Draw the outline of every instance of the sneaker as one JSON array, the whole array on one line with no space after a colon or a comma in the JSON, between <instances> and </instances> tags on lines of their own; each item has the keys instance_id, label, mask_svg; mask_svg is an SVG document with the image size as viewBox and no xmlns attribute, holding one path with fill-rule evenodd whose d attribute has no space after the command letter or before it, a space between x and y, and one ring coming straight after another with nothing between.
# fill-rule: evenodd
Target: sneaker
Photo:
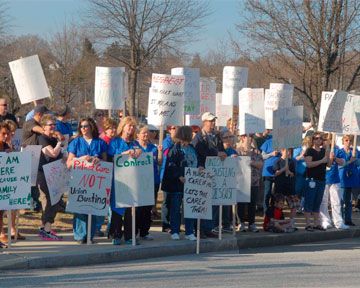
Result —
<instances>
[{"instance_id":1,"label":"sneaker","mask_svg":"<svg viewBox=\"0 0 360 288\"><path fill-rule=\"evenodd\" d=\"M343 230L347 230L351 228L349 226L344 224L345 223L341 223L341 225L337 226L336 225L336 229Z\"/></svg>"},{"instance_id":2,"label":"sneaker","mask_svg":"<svg viewBox=\"0 0 360 288\"><path fill-rule=\"evenodd\" d=\"M351 221L347 221L346 220L345 225L352 226L357 226Z\"/></svg>"},{"instance_id":3,"label":"sneaker","mask_svg":"<svg viewBox=\"0 0 360 288\"><path fill-rule=\"evenodd\" d=\"M246 228L245 223L241 222L243 223L240 223L240 227L239 231L242 232L246 232Z\"/></svg>"},{"instance_id":4,"label":"sneaker","mask_svg":"<svg viewBox=\"0 0 360 288\"><path fill-rule=\"evenodd\" d=\"M356 212L360 212L360 208L359 207L355 207L353 211Z\"/></svg>"},{"instance_id":5,"label":"sneaker","mask_svg":"<svg viewBox=\"0 0 360 288\"><path fill-rule=\"evenodd\" d=\"M54 234L50 231L50 232L45 231L44 228L40 228L39 231L39 236L42 240L47 241L61 241L62 239L62 237L60 237Z\"/></svg>"},{"instance_id":6,"label":"sneaker","mask_svg":"<svg viewBox=\"0 0 360 288\"><path fill-rule=\"evenodd\" d=\"M121 245L121 239L117 238L115 238L112 240L112 244L115 245Z\"/></svg>"},{"instance_id":7,"label":"sneaker","mask_svg":"<svg viewBox=\"0 0 360 288\"><path fill-rule=\"evenodd\" d=\"M194 234L189 234L191 235L187 235L186 234L185 239L192 241L196 241L197 239Z\"/></svg>"},{"instance_id":8,"label":"sneaker","mask_svg":"<svg viewBox=\"0 0 360 288\"><path fill-rule=\"evenodd\" d=\"M247 229L251 232L258 233L259 231L256 226L256 224L252 224L248 226L250 227Z\"/></svg>"},{"instance_id":9,"label":"sneaker","mask_svg":"<svg viewBox=\"0 0 360 288\"><path fill-rule=\"evenodd\" d=\"M207 238L218 238L218 235L217 234L212 232L213 231L208 231L210 232L206 232L204 233Z\"/></svg>"},{"instance_id":10,"label":"sneaker","mask_svg":"<svg viewBox=\"0 0 360 288\"><path fill-rule=\"evenodd\" d=\"M148 234L140 238L143 240L151 241L155 239L154 238L152 235Z\"/></svg>"},{"instance_id":11,"label":"sneaker","mask_svg":"<svg viewBox=\"0 0 360 288\"><path fill-rule=\"evenodd\" d=\"M128 245L132 245L133 243L132 244L132 239L127 239L129 240L125 240L125 244ZM136 239L135 241L135 245L140 245L139 241Z\"/></svg>"},{"instance_id":12,"label":"sneaker","mask_svg":"<svg viewBox=\"0 0 360 288\"><path fill-rule=\"evenodd\" d=\"M219 227L216 227L212 229L212 232L218 234L219 232ZM223 229L222 230L223 232Z\"/></svg>"},{"instance_id":13,"label":"sneaker","mask_svg":"<svg viewBox=\"0 0 360 288\"><path fill-rule=\"evenodd\" d=\"M223 233L231 233L234 231L229 227L225 227L222 229Z\"/></svg>"},{"instance_id":14,"label":"sneaker","mask_svg":"<svg viewBox=\"0 0 360 288\"><path fill-rule=\"evenodd\" d=\"M174 233L172 234L171 235L171 239L174 240L180 240L180 237L178 233Z\"/></svg>"}]
</instances>

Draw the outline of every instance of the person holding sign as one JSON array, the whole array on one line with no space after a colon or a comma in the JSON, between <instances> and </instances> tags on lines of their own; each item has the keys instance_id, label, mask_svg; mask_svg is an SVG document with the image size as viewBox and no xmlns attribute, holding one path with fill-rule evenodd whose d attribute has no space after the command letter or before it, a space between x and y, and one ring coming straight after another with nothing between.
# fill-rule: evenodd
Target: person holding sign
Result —
<instances>
[{"instance_id":1,"label":"person holding sign","mask_svg":"<svg viewBox=\"0 0 360 288\"><path fill-rule=\"evenodd\" d=\"M306 221L306 225L305 230L311 232L315 229L324 231L325 229L321 226L319 215L321 202L323 197L325 186L326 167L329 160L329 158L323 145L323 138L321 132L315 132L312 137L312 147L308 148L305 152L304 157L307 168L306 169L306 185L304 199L304 212ZM312 214L315 225L311 225L310 218Z\"/></svg>"},{"instance_id":2,"label":"person holding sign","mask_svg":"<svg viewBox=\"0 0 360 288\"><path fill-rule=\"evenodd\" d=\"M344 215L345 225L354 226L356 225L352 221L352 192L354 188L358 186L359 177L358 172L357 166L359 166L359 151L357 151L356 147L352 147L353 139L352 135L344 135L342 139L343 147L340 151L341 152L341 156L345 161L345 165L339 167L340 181L341 189L343 193L343 199L345 208L344 211Z\"/></svg>"},{"instance_id":3,"label":"person holding sign","mask_svg":"<svg viewBox=\"0 0 360 288\"><path fill-rule=\"evenodd\" d=\"M158 150L156 146L150 142L149 133L149 127L144 124L140 124L138 129L136 145L145 153L150 151L153 155L154 161L153 160L154 172L154 191L155 199L157 198L156 195L159 188L160 183L160 179L158 171ZM141 239L146 240L153 240L153 237L149 233L150 228L151 224L151 216L152 206L144 206L138 208L136 217L137 223L136 225L140 235Z\"/></svg>"},{"instance_id":4,"label":"person holding sign","mask_svg":"<svg viewBox=\"0 0 360 288\"><path fill-rule=\"evenodd\" d=\"M72 167L74 158L79 158L95 164L102 160L106 161L106 157L107 145L103 140L99 138L99 133L95 122L92 118L88 117L89 118L83 118L79 121L78 130L78 136L74 140L69 143L68 150L69 155L67 161L67 166L69 169ZM80 244L85 244L87 241L87 223L88 217L86 214L82 214L74 213L73 223L73 227L74 239ZM95 230L95 218L93 215L92 220L91 231L91 235L90 239L92 240L94 236Z\"/></svg>"},{"instance_id":5,"label":"person holding sign","mask_svg":"<svg viewBox=\"0 0 360 288\"><path fill-rule=\"evenodd\" d=\"M51 225L53 224L57 213L65 211L65 203L61 200L56 204L52 206L48 187L43 168L44 165L62 158L61 148L61 142L54 135L56 123L54 117L50 115L44 115L41 120L41 125L44 130L43 134L39 136L38 141L42 148L41 152L37 177L37 183L40 193L40 201L42 205L42 226L39 230L39 236L42 240L49 241L57 241L62 240L62 237L57 235L52 229Z\"/></svg>"},{"instance_id":6,"label":"person holding sign","mask_svg":"<svg viewBox=\"0 0 360 288\"><path fill-rule=\"evenodd\" d=\"M167 158L164 176L162 182L162 189L166 191L170 206L170 215L171 239L176 240L180 240L181 208L180 210L183 198L185 178L185 167L197 168L198 166L197 156L195 150L190 143L192 139L192 129L188 126L182 126L177 129L175 136L176 143L170 150ZM194 234L194 230L196 219L191 219L185 218L185 238L191 241L196 241L196 238Z\"/></svg>"},{"instance_id":7,"label":"person holding sign","mask_svg":"<svg viewBox=\"0 0 360 288\"><path fill-rule=\"evenodd\" d=\"M109 161L113 161L114 156L118 154L129 155L133 158L138 158L143 151L138 146L135 140L137 123L134 117L128 116L123 118L119 124L117 131L118 136L111 140L108 150ZM127 208L120 208L116 207L114 185L112 185L111 196L110 200L112 213L109 234L109 238L112 238L113 245L120 245L122 236L124 235L125 244L132 245L132 220L131 207ZM136 181L138 179L132 179L132 181Z\"/></svg>"}]
</instances>

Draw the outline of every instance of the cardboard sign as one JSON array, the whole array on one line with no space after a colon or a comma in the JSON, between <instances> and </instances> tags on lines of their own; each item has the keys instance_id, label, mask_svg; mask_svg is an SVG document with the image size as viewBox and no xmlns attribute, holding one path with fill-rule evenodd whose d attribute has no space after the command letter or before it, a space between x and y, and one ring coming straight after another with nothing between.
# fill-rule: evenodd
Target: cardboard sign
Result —
<instances>
[{"instance_id":1,"label":"cardboard sign","mask_svg":"<svg viewBox=\"0 0 360 288\"><path fill-rule=\"evenodd\" d=\"M319 119L318 130L325 132L330 132L342 134L344 132L343 127L343 117L348 96L348 93L344 91L333 91L331 92L327 91L323 91L322 93L320 111L319 115Z\"/></svg>"},{"instance_id":2,"label":"cardboard sign","mask_svg":"<svg viewBox=\"0 0 360 288\"><path fill-rule=\"evenodd\" d=\"M51 203L52 206L57 204L60 200L63 194L69 191L70 171L66 166L61 159L49 163L43 166L44 173L49 192Z\"/></svg>"},{"instance_id":3,"label":"cardboard sign","mask_svg":"<svg viewBox=\"0 0 360 288\"><path fill-rule=\"evenodd\" d=\"M184 195L183 199L184 211L184 218L199 219L205 219L212 220L212 182L213 174L206 170L199 171L199 168L193 168L185 167L185 174Z\"/></svg>"},{"instance_id":4,"label":"cardboard sign","mask_svg":"<svg viewBox=\"0 0 360 288\"><path fill-rule=\"evenodd\" d=\"M280 108L291 107L292 105L292 99L293 95L292 91L288 90L265 89L264 107L265 111L265 125L266 129L273 129L273 111L274 111Z\"/></svg>"},{"instance_id":5,"label":"cardboard sign","mask_svg":"<svg viewBox=\"0 0 360 288\"><path fill-rule=\"evenodd\" d=\"M248 73L248 67L225 66L223 70L222 94L222 105L230 105L235 106L238 102L238 94L241 89L247 87Z\"/></svg>"},{"instance_id":6,"label":"cardboard sign","mask_svg":"<svg viewBox=\"0 0 360 288\"><path fill-rule=\"evenodd\" d=\"M10 68L21 104L25 104L37 100L50 97L50 93L46 81L39 59L38 55L34 55L29 57L23 58L10 62L9 63Z\"/></svg>"},{"instance_id":7,"label":"cardboard sign","mask_svg":"<svg viewBox=\"0 0 360 288\"><path fill-rule=\"evenodd\" d=\"M184 113L188 115L198 115L200 112L200 68L177 67L179 68L171 68L171 75L185 76L184 97Z\"/></svg>"},{"instance_id":8,"label":"cardboard sign","mask_svg":"<svg viewBox=\"0 0 360 288\"><path fill-rule=\"evenodd\" d=\"M125 67L96 67L95 74L95 105L96 109L100 109L109 110L109 109L118 110L124 109L124 105L125 93L124 89Z\"/></svg>"},{"instance_id":9,"label":"cardboard sign","mask_svg":"<svg viewBox=\"0 0 360 288\"><path fill-rule=\"evenodd\" d=\"M16 129L15 133L12 138L11 141L11 143L13 147L13 151L19 152L21 150L22 140L22 129Z\"/></svg>"},{"instance_id":10,"label":"cardboard sign","mask_svg":"<svg viewBox=\"0 0 360 288\"><path fill-rule=\"evenodd\" d=\"M213 183L212 189L213 187L212 205L231 205L236 203L237 191L237 176L239 169L238 161L236 158L228 157L224 160L221 160L220 157L206 157L205 168L210 171L214 174Z\"/></svg>"},{"instance_id":11,"label":"cardboard sign","mask_svg":"<svg viewBox=\"0 0 360 288\"><path fill-rule=\"evenodd\" d=\"M152 81L152 86L149 90L148 115L148 124L156 126L161 126L172 125L179 126L183 125L184 119L184 86L185 80L184 76L178 76L159 74L153 74Z\"/></svg>"},{"instance_id":12,"label":"cardboard sign","mask_svg":"<svg viewBox=\"0 0 360 288\"><path fill-rule=\"evenodd\" d=\"M223 105L222 102L222 93L216 93L216 113L215 115L217 116L216 123L217 126L226 127L227 123L227 122L231 117L232 119L233 111L233 106L231 105Z\"/></svg>"},{"instance_id":13,"label":"cardboard sign","mask_svg":"<svg viewBox=\"0 0 360 288\"><path fill-rule=\"evenodd\" d=\"M31 153L31 184L32 186L36 186L37 177L39 165L40 156L42 148L42 146L40 145L27 145L26 147L22 148L22 151Z\"/></svg>"},{"instance_id":14,"label":"cardboard sign","mask_svg":"<svg viewBox=\"0 0 360 288\"><path fill-rule=\"evenodd\" d=\"M239 120L238 127L240 135L244 134L255 133L262 133L265 129L265 123L264 100L264 89L260 88L259 89L243 88L239 93Z\"/></svg>"},{"instance_id":15,"label":"cardboard sign","mask_svg":"<svg viewBox=\"0 0 360 288\"><path fill-rule=\"evenodd\" d=\"M69 199L66 209L67 212L105 216L107 215L110 201L111 184L113 167L112 163L101 161L97 164L95 164L75 158L70 172L69 191L68 199Z\"/></svg>"},{"instance_id":16,"label":"cardboard sign","mask_svg":"<svg viewBox=\"0 0 360 288\"><path fill-rule=\"evenodd\" d=\"M0 152L0 210L30 209L31 177L31 154L28 152L14 152L8 153Z\"/></svg>"},{"instance_id":17,"label":"cardboard sign","mask_svg":"<svg viewBox=\"0 0 360 288\"><path fill-rule=\"evenodd\" d=\"M273 112L274 113L273 118L273 148L276 149L287 148L285 149L300 147L302 143L303 106L297 106L293 107L281 108Z\"/></svg>"},{"instance_id":18,"label":"cardboard sign","mask_svg":"<svg viewBox=\"0 0 360 288\"><path fill-rule=\"evenodd\" d=\"M290 84L278 83L270 83L269 89L274 90L285 90L291 93L292 95L294 90L294 85Z\"/></svg>"},{"instance_id":19,"label":"cardboard sign","mask_svg":"<svg viewBox=\"0 0 360 288\"><path fill-rule=\"evenodd\" d=\"M139 158L135 159L127 155L115 155L114 160L114 179L115 195L116 207L133 207L154 205L154 178L153 155L152 153L142 153Z\"/></svg>"},{"instance_id":20,"label":"cardboard sign","mask_svg":"<svg viewBox=\"0 0 360 288\"><path fill-rule=\"evenodd\" d=\"M250 165L251 161L251 157L249 156L239 156L235 159L237 159L238 168L238 172L236 177L237 181L237 191L236 202L239 203L248 203L250 202L251 192L251 167Z\"/></svg>"},{"instance_id":21,"label":"cardboard sign","mask_svg":"<svg viewBox=\"0 0 360 288\"><path fill-rule=\"evenodd\" d=\"M216 81L210 78L200 78L200 114L198 115L186 115L185 120L185 125L195 125L200 126L202 125L201 116L202 114L206 112L210 112L216 115Z\"/></svg>"}]
</instances>

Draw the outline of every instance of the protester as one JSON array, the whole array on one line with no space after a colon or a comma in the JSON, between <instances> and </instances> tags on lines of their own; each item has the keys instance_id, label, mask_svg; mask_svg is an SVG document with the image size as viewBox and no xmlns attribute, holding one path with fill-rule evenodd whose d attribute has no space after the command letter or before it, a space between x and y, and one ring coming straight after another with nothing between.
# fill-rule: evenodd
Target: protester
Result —
<instances>
[{"instance_id":1,"label":"protester","mask_svg":"<svg viewBox=\"0 0 360 288\"><path fill-rule=\"evenodd\" d=\"M271 203L268 210L266 212L264 219L263 227L264 231L278 233L290 233L295 231L295 230L292 226L291 220L289 219L285 219L283 211L284 203L284 196L280 194L275 194Z\"/></svg>"},{"instance_id":2,"label":"protester","mask_svg":"<svg viewBox=\"0 0 360 288\"><path fill-rule=\"evenodd\" d=\"M77 137L69 143L68 150L69 155L67 161L67 167L71 169L74 158L79 158L95 164L102 160L106 160L107 145L103 140L99 138L99 133L96 124L93 119L88 117L89 118L83 118L79 121ZM83 244L87 243L87 221L88 216L85 214L74 213L73 224L73 228L74 238L79 244ZM96 217L92 216L92 220L90 240L93 244L93 240L96 224Z\"/></svg>"},{"instance_id":3,"label":"protester","mask_svg":"<svg viewBox=\"0 0 360 288\"><path fill-rule=\"evenodd\" d=\"M144 124L140 124L138 129L136 145L141 149L143 153L152 153L153 157L154 175L154 199L158 198L157 197L157 193L160 185L160 179L158 169L158 150L156 146L150 142L149 135L149 127ZM153 240L153 236L149 232L151 225L151 214L153 206L144 206L137 209L136 218L137 222L136 226L139 233L140 238L144 240Z\"/></svg>"},{"instance_id":4,"label":"protester","mask_svg":"<svg viewBox=\"0 0 360 288\"><path fill-rule=\"evenodd\" d=\"M237 148L239 155L244 156L249 156L251 159L250 163L251 169L251 186L250 203L237 203L237 211L240 221L240 232L247 232L245 224L246 219L245 214L247 208L248 215L247 217L248 223L248 231L256 233L259 231L255 224L256 202L256 198L259 191L260 182L261 178L261 170L263 165L263 161L261 156L259 152L256 148L256 143L253 137L244 134L240 136L239 144Z\"/></svg>"},{"instance_id":5,"label":"protester","mask_svg":"<svg viewBox=\"0 0 360 288\"><path fill-rule=\"evenodd\" d=\"M323 141L322 134L319 132L315 132L312 137L312 147L307 149L304 155L306 164L307 165L306 172L307 179L306 180L306 186L304 198L304 212L306 221L306 225L305 230L311 232L315 229L324 231L325 229L321 226L319 215L321 202L323 197L325 186L326 167L329 160L329 158L326 152L325 148L322 147ZM310 216L313 216L313 226L311 222Z\"/></svg>"},{"instance_id":6,"label":"protester","mask_svg":"<svg viewBox=\"0 0 360 288\"><path fill-rule=\"evenodd\" d=\"M62 240L62 236L58 236L54 230L52 230L52 225L57 213L65 211L65 204L61 198L57 204L52 204L43 168L43 166L47 164L62 158L61 148L62 144L54 135L55 129L55 118L50 115L44 115L41 120L41 125L45 133L39 136L38 141L42 147L37 177L37 183L40 193L40 197L39 199L42 205L42 226L39 230L39 236L42 240L49 241L57 241Z\"/></svg>"},{"instance_id":7,"label":"protester","mask_svg":"<svg viewBox=\"0 0 360 288\"><path fill-rule=\"evenodd\" d=\"M56 126L55 130L59 132L63 135L67 137L67 140L70 140L72 138L73 134L72 128L70 123L68 121L70 120L71 114L71 110L69 106L67 105L66 105L62 107L56 112L57 117L56 122Z\"/></svg>"},{"instance_id":8,"label":"protester","mask_svg":"<svg viewBox=\"0 0 360 288\"><path fill-rule=\"evenodd\" d=\"M224 147L219 133L215 129L215 124L217 117L213 114L209 112L204 112L201 117L202 123L202 129L196 135L193 139L192 144L196 151L198 162L198 167L205 167L206 157L211 156L219 156L223 161L227 156L224 151ZM202 220L201 237L204 238L208 237L213 238L219 237L211 230L216 226L215 222L219 219L218 215L219 211L219 206L213 206L213 220Z\"/></svg>"},{"instance_id":9,"label":"protester","mask_svg":"<svg viewBox=\"0 0 360 288\"><path fill-rule=\"evenodd\" d=\"M181 208L183 196L185 179L184 175L185 173L185 167L189 167L194 168L199 167L195 150L190 143L192 139L192 129L188 126L182 126L177 129L175 137L176 141L175 145L170 150L168 154L164 176L162 182L162 189L167 192L167 196L170 203L170 215L171 239L176 240L180 240ZM194 232L196 219L185 218L185 238L191 241L197 241Z\"/></svg>"},{"instance_id":10,"label":"protester","mask_svg":"<svg viewBox=\"0 0 360 288\"><path fill-rule=\"evenodd\" d=\"M94 113L94 117L93 119L95 120L100 136L104 131L104 126L103 128L104 120L107 118L103 110L96 110Z\"/></svg>"},{"instance_id":11,"label":"protester","mask_svg":"<svg viewBox=\"0 0 360 288\"><path fill-rule=\"evenodd\" d=\"M118 154L127 155L133 158L138 158L143 151L138 146L135 140L136 136L136 129L137 123L134 117L128 116L122 119L117 129L117 134L118 136L111 140L108 150L109 161L112 161L114 156ZM111 208L112 214L108 238L112 238L113 245L120 245L122 236L124 235L125 244L132 245L132 221L131 208L116 208L114 185L113 183L111 194ZM136 179L132 179L129 181L136 181Z\"/></svg>"},{"instance_id":12,"label":"protester","mask_svg":"<svg viewBox=\"0 0 360 288\"><path fill-rule=\"evenodd\" d=\"M349 135L344 135L342 139L343 147L340 151L341 153L341 157L345 159L345 164L339 168L340 184L343 196L344 206L344 215L345 225L355 226L352 220L352 195L353 189L359 185L359 178L357 166L359 166L359 159L360 157L359 152L356 147L352 147L353 137ZM356 153L355 158L353 155L353 149L356 149Z\"/></svg>"},{"instance_id":13,"label":"protester","mask_svg":"<svg viewBox=\"0 0 360 288\"><path fill-rule=\"evenodd\" d=\"M8 112L8 102L6 98L0 98L0 122L2 122L6 120L10 120L14 122L18 127L18 122L15 116L12 114Z\"/></svg>"},{"instance_id":14,"label":"protester","mask_svg":"<svg viewBox=\"0 0 360 288\"><path fill-rule=\"evenodd\" d=\"M349 229L349 226L345 225L342 216L341 206L342 196L342 192L340 188L339 165L342 166L345 162L338 147L334 147L334 152L330 154L329 163L330 161L331 166L326 172L326 183L323 197L320 208L320 217L321 225L326 229L331 228L332 226L331 220L328 207L329 197L330 195L331 210L332 218L334 226L338 229ZM326 146L331 146L332 134L328 134Z\"/></svg>"},{"instance_id":15,"label":"protester","mask_svg":"<svg viewBox=\"0 0 360 288\"><path fill-rule=\"evenodd\" d=\"M33 100L34 110L33 108L30 112L29 111L25 117L25 121L28 121L34 118L35 112L35 108L38 106L44 106L44 101L45 103L44 99Z\"/></svg>"}]
</instances>

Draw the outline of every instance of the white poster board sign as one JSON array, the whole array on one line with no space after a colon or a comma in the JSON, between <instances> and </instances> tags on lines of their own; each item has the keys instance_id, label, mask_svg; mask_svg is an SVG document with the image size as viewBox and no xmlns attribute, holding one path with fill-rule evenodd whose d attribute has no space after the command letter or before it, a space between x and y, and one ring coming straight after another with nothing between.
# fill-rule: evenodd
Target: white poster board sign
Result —
<instances>
[{"instance_id":1,"label":"white poster board sign","mask_svg":"<svg viewBox=\"0 0 360 288\"><path fill-rule=\"evenodd\" d=\"M22 140L22 136L23 130L21 129L16 129L15 133L12 138L11 141L11 143L13 147L13 151L17 151L17 152L21 150Z\"/></svg>"},{"instance_id":2,"label":"white poster board sign","mask_svg":"<svg viewBox=\"0 0 360 288\"><path fill-rule=\"evenodd\" d=\"M280 108L291 107L292 105L292 99L293 95L292 91L288 90L287 90L265 89L264 107L265 111L265 128L268 129L273 129L273 111L274 111Z\"/></svg>"},{"instance_id":3,"label":"white poster board sign","mask_svg":"<svg viewBox=\"0 0 360 288\"><path fill-rule=\"evenodd\" d=\"M83 214L88 214L100 216L107 216L109 207L112 177L112 171L113 167L112 163L101 161L96 164L75 158L70 172L69 191L68 196L69 200L65 210L68 212Z\"/></svg>"},{"instance_id":4,"label":"white poster board sign","mask_svg":"<svg viewBox=\"0 0 360 288\"><path fill-rule=\"evenodd\" d=\"M248 67L225 66L223 70L222 94L222 105L228 105L235 106L238 102L238 94L241 89L247 87L248 75Z\"/></svg>"},{"instance_id":5,"label":"white poster board sign","mask_svg":"<svg viewBox=\"0 0 360 288\"><path fill-rule=\"evenodd\" d=\"M251 192L251 167L250 165L251 161L251 157L249 156L238 156L237 158L239 167L237 177L237 193L236 202L239 203L248 203L250 202Z\"/></svg>"},{"instance_id":6,"label":"white poster board sign","mask_svg":"<svg viewBox=\"0 0 360 288\"><path fill-rule=\"evenodd\" d=\"M60 159L49 163L43 166L44 173L49 192L51 203L52 206L57 204L60 200L63 194L69 191L70 171L66 166L62 159Z\"/></svg>"},{"instance_id":7,"label":"white poster board sign","mask_svg":"<svg viewBox=\"0 0 360 288\"><path fill-rule=\"evenodd\" d=\"M153 74L152 79L152 86L149 90L148 115L148 124L156 126L161 126L172 125L179 126L183 125L184 119L184 86L185 80L184 76L177 76L161 74Z\"/></svg>"},{"instance_id":8,"label":"white poster board sign","mask_svg":"<svg viewBox=\"0 0 360 288\"><path fill-rule=\"evenodd\" d=\"M185 125L195 125L200 126L202 125L201 116L202 114L206 112L210 112L216 115L216 81L210 78L206 78L202 77L201 79L200 77L200 114L198 115L186 115L185 120Z\"/></svg>"},{"instance_id":9,"label":"white poster board sign","mask_svg":"<svg viewBox=\"0 0 360 288\"><path fill-rule=\"evenodd\" d=\"M31 153L31 184L32 186L36 186L37 175L38 173L39 163L42 146L40 145L27 145L26 147L22 148L22 151Z\"/></svg>"},{"instance_id":10,"label":"white poster board sign","mask_svg":"<svg viewBox=\"0 0 360 288\"><path fill-rule=\"evenodd\" d=\"M28 152L15 152L7 153L1 152L0 155L0 210L30 209L31 177L31 154Z\"/></svg>"},{"instance_id":11,"label":"white poster board sign","mask_svg":"<svg viewBox=\"0 0 360 288\"><path fill-rule=\"evenodd\" d=\"M343 127L344 127L343 123L344 119L343 118L345 107L346 101L347 103L348 93L344 91L333 91L331 92L327 91L323 91L321 98L321 104L320 108L318 130L325 132L330 132L342 134L344 132Z\"/></svg>"},{"instance_id":12,"label":"white poster board sign","mask_svg":"<svg viewBox=\"0 0 360 288\"><path fill-rule=\"evenodd\" d=\"M345 134L360 135L360 121L359 117L360 111L360 95L350 94L347 95L347 100L345 103L344 111L342 116L343 122L343 134Z\"/></svg>"},{"instance_id":13,"label":"white poster board sign","mask_svg":"<svg viewBox=\"0 0 360 288\"><path fill-rule=\"evenodd\" d=\"M197 219L205 219L212 220L212 180L213 174L206 170L199 171L199 168L195 168L185 167L185 174L184 195L183 199L184 209L184 218Z\"/></svg>"},{"instance_id":14,"label":"white poster board sign","mask_svg":"<svg viewBox=\"0 0 360 288\"><path fill-rule=\"evenodd\" d=\"M152 153L143 153L136 159L132 158L128 155L115 155L114 160L114 183L116 207L129 207L136 206L134 207L154 205L155 202L154 197L154 176L153 157Z\"/></svg>"},{"instance_id":15,"label":"white poster board sign","mask_svg":"<svg viewBox=\"0 0 360 288\"><path fill-rule=\"evenodd\" d=\"M124 101L125 97L124 93L125 87L124 88L125 67L96 67L95 74L95 90L94 88L95 96L95 108L98 109L110 110L111 109L116 110L120 110L124 108Z\"/></svg>"},{"instance_id":16,"label":"white poster board sign","mask_svg":"<svg viewBox=\"0 0 360 288\"><path fill-rule=\"evenodd\" d=\"M46 80L40 63L38 55L34 55L29 57L23 58L10 62L9 63L10 68L21 104L25 104L37 100L50 97L50 94Z\"/></svg>"},{"instance_id":17,"label":"white poster board sign","mask_svg":"<svg viewBox=\"0 0 360 288\"><path fill-rule=\"evenodd\" d=\"M228 157L224 160L221 160L220 157L214 156L216 157L206 157L205 169L210 171L214 174L213 183L212 189L213 187L212 205L231 205L236 203L237 191L237 176L239 168L238 161L236 158Z\"/></svg>"},{"instance_id":18,"label":"white poster board sign","mask_svg":"<svg viewBox=\"0 0 360 288\"><path fill-rule=\"evenodd\" d=\"M294 85L290 84L278 83L270 83L269 89L274 90L284 90L289 91L292 95L294 90Z\"/></svg>"},{"instance_id":19,"label":"white poster board sign","mask_svg":"<svg viewBox=\"0 0 360 288\"><path fill-rule=\"evenodd\" d=\"M302 143L303 106L297 106L293 107L280 108L274 111L273 120L273 132L272 130L273 138L273 148L276 149L287 148L285 149L300 147Z\"/></svg>"},{"instance_id":20,"label":"white poster board sign","mask_svg":"<svg viewBox=\"0 0 360 288\"><path fill-rule=\"evenodd\" d=\"M253 89L249 88L243 88L239 93L239 118L238 127L240 135L252 133L262 133L265 129L265 123L264 100L264 89L262 88Z\"/></svg>"},{"instance_id":21,"label":"white poster board sign","mask_svg":"<svg viewBox=\"0 0 360 288\"><path fill-rule=\"evenodd\" d=\"M231 105L223 105L222 102L222 93L216 93L216 114L215 114L217 117L216 122L216 126L226 127L227 123L227 122L231 117L232 119L233 110L233 106Z\"/></svg>"},{"instance_id":22,"label":"white poster board sign","mask_svg":"<svg viewBox=\"0 0 360 288\"><path fill-rule=\"evenodd\" d=\"M184 113L188 115L198 115L200 112L200 68L177 67L179 68L171 68L171 75L177 75L185 77L184 98Z\"/></svg>"}]
</instances>

